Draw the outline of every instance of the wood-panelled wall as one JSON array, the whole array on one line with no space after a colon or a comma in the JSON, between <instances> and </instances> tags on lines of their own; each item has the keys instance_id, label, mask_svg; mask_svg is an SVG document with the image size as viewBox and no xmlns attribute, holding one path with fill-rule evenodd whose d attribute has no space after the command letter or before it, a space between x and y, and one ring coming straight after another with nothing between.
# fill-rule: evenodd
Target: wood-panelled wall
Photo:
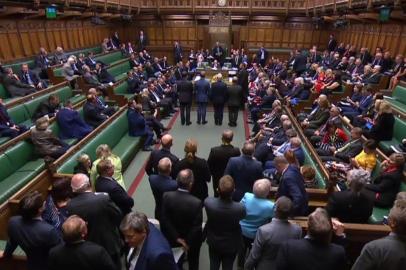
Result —
<instances>
[{"instance_id":1,"label":"wood-panelled wall","mask_svg":"<svg viewBox=\"0 0 406 270\"><path fill-rule=\"evenodd\" d=\"M331 31L317 29L310 23L259 22L252 22L246 25L232 25L232 42L234 48L241 47L251 48L263 45L269 48L284 48L288 49L299 48L308 48L314 45L319 45L324 48L327 43L328 37ZM193 21L166 21L162 22L152 21L141 21L126 27L126 31L134 32L134 28L138 31L142 29L147 35L151 45L173 45L174 41L178 41L183 45L191 46L197 49L210 47L209 40L208 26L203 24L198 24Z\"/></svg>"},{"instance_id":2,"label":"wood-panelled wall","mask_svg":"<svg viewBox=\"0 0 406 270\"><path fill-rule=\"evenodd\" d=\"M103 38L111 35L113 28L107 25L99 26L92 25L90 21L70 20L57 20L53 21L39 20L21 20L17 21L7 20L0 20L0 58L4 61L33 56L38 53L40 47L44 47L49 52L54 51L57 46L61 46L66 50L73 50L78 48L95 46L101 44ZM119 26L117 30L122 30Z\"/></svg>"},{"instance_id":3,"label":"wood-panelled wall","mask_svg":"<svg viewBox=\"0 0 406 270\"><path fill-rule=\"evenodd\" d=\"M370 52L374 52L375 48L379 46L384 48L385 50L389 50L394 57L397 54L406 54L406 24L353 24L344 29L345 30L340 30L338 38L340 42L342 42L354 45L359 49L361 47L365 47L369 48Z\"/></svg>"}]
</instances>

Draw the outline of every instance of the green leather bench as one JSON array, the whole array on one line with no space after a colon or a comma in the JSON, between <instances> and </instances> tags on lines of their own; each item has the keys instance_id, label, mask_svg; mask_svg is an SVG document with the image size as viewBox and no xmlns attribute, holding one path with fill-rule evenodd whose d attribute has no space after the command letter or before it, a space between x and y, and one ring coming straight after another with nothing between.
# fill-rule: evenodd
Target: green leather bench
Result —
<instances>
[{"instance_id":1,"label":"green leather bench","mask_svg":"<svg viewBox=\"0 0 406 270\"><path fill-rule=\"evenodd\" d=\"M83 153L87 153L93 161L96 159L96 148L102 144L108 144L111 148L113 153L120 157L124 168L128 166L138 151L142 146L142 139L139 137L132 137L128 135L128 122L126 112L124 112L104 129L101 131L76 153L67 159L57 170L58 173L72 174L77 163L77 157Z\"/></svg>"},{"instance_id":2,"label":"green leather bench","mask_svg":"<svg viewBox=\"0 0 406 270\"><path fill-rule=\"evenodd\" d=\"M405 87L401 85L397 85L393 91L392 95L391 97L385 96L385 100L389 102L393 108L404 113L406 113L406 87Z\"/></svg>"},{"instance_id":3,"label":"green leather bench","mask_svg":"<svg viewBox=\"0 0 406 270\"><path fill-rule=\"evenodd\" d=\"M128 61L125 62L121 64L117 65L116 65L112 67L108 68L108 72L115 78L115 81L118 81L127 77L127 72L131 69Z\"/></svg>"},{"instance_id":4,"label":"green leather bench","mask_svg":"<svg viewBox=\"0 0 406 270\"><path fill-rule=\"evenodd\" d=\"M379 147L386 153L391 152L391 145L396 146L400 144L402 140L402 139L406 138L406 121L403 120L397 117L395 117L394 129L393 136L392 140L386 141L382 141L379 143Z\"/></svg>"},{"instance_id":5,"label":"green leather bench","mask_svg":"<svg viewBox=\"0 0 406 270\"><path fill-rule=\"evenodd\" d=\"M30 143L26 141L21 141L13 147L7 150L2 154L0 154L0 162L1 166L0 175L0 204L4 203L9 198L40 173L45 167L43 160L35 157L34 146Z\"/></svg>"},{"instance_id":6,"label":"green leather bench","mask_svg":"<svg viewBox=\"0 0 406 270\"><path fill-rule=\"evenodd\" d=\"M310 154L307 148L302 145L302 148L305 156L304 165L306 165L310 166L314 168L316 172L316 176L317 184L318 184L317 188L322 189L326 189L326 180L322 175L319 168L310 155Z\"/></svg>"},{"instance_id":7,"label":"green leather bench","mask_svg":"<svg viewBox=\"0 0 406 270\"><path fill-rule=\"evenodd\" d=\"M13 99L10 95L8 91L5 89L4 85L0 83L0 98L2 98L5 103L6 103L11 100Z\"/></svg>"},{"instance_id":8,"label":"green leather bench","mask_svg":"<svg viewBox=\"0 0 406 270\"><path fill-rule=\"evenodd\" d=\"M119 95L125 96L128 99L132 98L134 95L135 94L128 93L128 85L127 81L121 82L118 86L114 87L114 94Z\"/></svg>"}]
</instances>

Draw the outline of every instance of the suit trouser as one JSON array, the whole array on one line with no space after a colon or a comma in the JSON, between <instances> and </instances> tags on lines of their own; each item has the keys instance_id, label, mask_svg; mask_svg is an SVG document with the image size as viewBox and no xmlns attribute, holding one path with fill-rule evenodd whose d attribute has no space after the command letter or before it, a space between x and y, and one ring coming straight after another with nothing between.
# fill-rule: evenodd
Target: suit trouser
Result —
<instances>
[{"instance_id":1,"label":"suit trouser","mask_svg":"<svg viewBox=\"0 0 406 270\"><path fill-rule=\"evenodd\" d=\"M153 139L154 134L153 133L150 129L147 129L145 136L144 134L145 139L144 144L144 148L146 148L151 145L152 145Z\"/></svg>"},{"instance_id":2,"label":"suit trouser","mask_svg":"<svg viewBox=\"0 0 406 270\"><path fill-rule=\"evenodd\" d=\"M238 266L239 266L243 267L245 263L246 258L248 255L251 249L254 239L246 238L248 237L243 236L243 243L242 248L239 252L238 257Z\"/></svg>"},{"instance_id":3,"label":"suit trouser","mask_svg":"<svg viewBox=\"0 0 406 270\"><path fill-rule=\"evenodd\" d=\"M228 107L229 113L229 123L234 124L232 125L237 125L238 114L239 110L239 106L230 106Z\"/></svg>"},{"instance_id":4,"label":"suit trouser","mask_svg":"<svg viewBox=\"0 0 406 270\"><path fill-rule=\"evenodd\" d=\"M213 104L214 110L214 116L215 124L217 124L221 125L223 120L223 118L224 104Z\"/></svg>"},{"instance_id":5,"label":"suit trouser","mask_svg":"<svg viewBox=\"0 0 406 270\"><path fill-rule=\"evenodd\" d=\"M191 103L182 103L181 101L180 105L181 119L181 124L184 125L186 123L190 123L190 119Z\"/></svg>"},{"instance_id":6,"label":"suit trouser","mask_svg":"<svg viewBox=\"0 0 406 270\"><path fill-rule=\"evenodd\" d=\"M218 270L220 269L220 265L222 266L222 270L231 270L233 269L233 265L236 255L236 253L223 253L218 251L214 249L209 246L210 267L210 270Z\"/></svg>"},{"instance_id":7,"label":"suit trouser","mask_svg":"<svg viewBox=\"0 0 406 270\"><path fill-rule=\"evenodd\" d=\"M198 270L199 268L199 259L201 244L201 242L197 243L189 244L189 249L187 254L188 264L188 269L191 270ZM182 267L184 259L183 258L184 255L183 255L178 262L179 269L183 269L183 267Z\"/></svg>"},{"instance_id":8,"label":"suit trouser","mask_svg":"<svg viewBox=\"0 0 406 270\"><path fill-rule=\"evenodd\" d=\"M205 122L206 120L206 114L207 102L198 102L197 115L197 121L198 123Z\"/></svg>"}]
</instances>

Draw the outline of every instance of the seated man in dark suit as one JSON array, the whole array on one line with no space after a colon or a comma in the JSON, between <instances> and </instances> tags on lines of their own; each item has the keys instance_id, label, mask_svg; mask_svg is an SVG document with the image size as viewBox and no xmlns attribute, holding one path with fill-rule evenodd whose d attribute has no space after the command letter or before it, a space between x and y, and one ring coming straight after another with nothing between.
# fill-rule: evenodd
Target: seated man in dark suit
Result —
<instances>
[{"instance_id":1,"label":"seated man in dark suit","mask_svg":"<svg viewBox=\"0 0 406 270\"><path fill-rule=\"evenodd\" d=\"M178 190L174 191L166 192L163 196L161 218L161 228L163 233L166 237L172 247L181 247L185 250L189 250L187 254L189 267L190 270L199 270L199 255L202 242L202 215L202 202L190 193L194 180L193 173L190 169L186 169L179 172L177 179L178 186ZM181 269L183 260L181 258L178 263Z\"/></svg>"},{"instance_id":2,"label":"seated man in dark suit","mask_svg":"<svg viewBox=\"0 0 406 270\"><path fill-rule=\"evenodd\" d=\"M179 158L173 154L170 150L173 144L173 139L171 135L169 134L165 134L161 139L161 148L152 151L145 167L145 170L148 175L157 174L159 173L158 166L159 162L162 158L167 157L171 160L172 167L175 167L176 164L179 160ZM176 179L176 174L175 176L172 172L172 177Z\"/></svg>"},{"instance_id":3,"label":"seated man in dark suit","mask_svg":"<svg viewBox=\"0 0 406 270\"><path fill-rule=\"evenodd\" d=\"M117 181L113 178L114 170L114 166L110 160L106 159L100 161L97 165L97 171L100 176L96 179L95 186L95 192L103 192L108 194L110 198L120 209L123 215L125 215L131 211L134 205L134 201L127 193L121 185L117 183Z\"/></svg>"},{"instance_id":4,"label":"seated man in dark suit","mask_svg":"<svg viewBox=\"0 0 406 270\"><path fill-rule=\"evenodd\" d=\"M7 109L3 102L3 101L0 97L0 137L9 137L13 138L27 131L27 127L20 125L15 124L14 122L9 115L7 111Z\"/></svg>"},{"instance_id":5,"label":"seated man in dark suit","mask_svg":"<svg viewBox=\"0 0 406 270\"><path fill-rule=\"evenodd\" d=\"M377 65L375 65L372 70L372 74L366 78L360 81L365 85L368 84L379 84L380 80L382 76L381 70L381 66Z\"/></svg>"},{"instance_id":6,"label":"seated man in dark suit","mask_svg":"<svg viewBox=\"0 0 406 270\"><path fill-rule=\"evenodd\" d=\"M153 194L155 201L155 218L160 221L160 217L162 206L162 198L164 193L170 191L174 191L178 189L177 182L171 178L172 164L171 160L167 156L159 160L158 167L158 174L154 174L149 176L149 181Z\"/></svg>"},{"instance_id":7,"label":"seated man in dark suit","mask_svg":"<svg viewBox=\"0 0 406 270\"><path fill-rule=\"evenodd\" d=\"M95 88L91 88L88 90L88 94L94 95L96 100L97 105L103 109L103 113L109 116L111 116L116 112L116 108L113 106L111 106L107 105L102 97L100 97L100 92L98 92Z\"/></svg>"},{"instance_id":8,"label":"seated man in dark suit","mask_svg":"<svg viewBox=\"0 0 406 270\"><path fill-rule=\"evenodd\" d=\"M347 182L349 189L342 191L334 192L330 195L326 209L331 217L338 218L341 222L350 223L367 223L372 213L374 203L373 200L366 195L361 191L369 180L370 176L368 172L362 169L351 169L347 175Z\"/></svg>"},{"instance_id":9,"label":"seated man in dark suit","mask_svg":"<svg viewBox=\"0 0 406 270\"><path fill-rule=\"evenodd\" d=\"M7 90L11 97L19 97L28 95L33 93L36 92L36 88L32 86L24 83L20 81L20 79L14 74L12 69L10 68L5 68L6 73L7 74L3 76L2 81L3 84L5 89Z\"/></svg>"},{"instance_id":10,"label":"seated man in dark suit","mask_svg":"<svg viewBox=\"0 0 406 270\"><path fill-rule=\"evenodd\" d=\"M141 88L141 82L138 76L134 76L134 75L133 71L128 71L127 74L127 83L128 85L127 92L133 94L139 94L142 89Z\"/></svg>"},{"instance_id":11,"label":"seated man in dark suit","mask_svg":"<svg viewBox=\"0 0 406 270\"><path fill-rule=\"evenodd\" d=\"M71 102L67 101L62 109L59 110L56 115L56 119L59 126L59 136L62 140L75 138L79 140L83 138L94 129L84 121L81 117L78 111L74 110Z\"/></svg>"},{"instance_id":12,"label":"seated man in dark suit","mask_svg":"<svg viewBox=\"0 0 406 270\"><path fill-rule=\"evenodd\" d=\"M44 201L41 194L37 191L34 191L27 194L20 202L20 211L21 215L17 216L11 217L8 224L8 241L3 256L6 258L11 258L16 248L20 246L27 256L27 270L45 270L49 268L47 263L49 250L62 242L58 233L54 227L41 219L41 215L44 209Z\"/></svg>"},{"instance_id":13,"label":"seated man in dark suit","mask_svg":"<svg viewBox=\"0 0 406 270\"><path fill-rule=\"evenodd\" d=\"M27 64L23 64L21 70L19 77L21 82L29 85L36 88L37 90L44 89L48 87L48 85L45 81L40 79L35 73L30 70Z\"/></svg>"},{"instance_id":14,"label":"seated man in dark suit","mask_svg":"<svg viewBox=\"0 0 406 270\"><path fill-rule=\"evenodd\" d=\"M98 78L101 83L109 84L111 83L115 83L115 78L109 73L105 67L104 67L99 63L97 63L95 69L96 73Z\"/></svg>"},{"instance_id":15,"label":"seated man in dark suit","mask_svg":"<svg viewBox=\"0 0 406 270\"><path fill-rule=\"evenodd\" d=\"M84 67L83 65L83 69L84 75L83 73L83 78L86 84L90 85L91 87L95 88L99 91L103 93L104 96L108 95L107 94L106 90L107 86L107 84L102 84L99 80L97 76L97 75L94 74L94 71L91 71L89 67L90 66L85 65Z\"/></svg>"},{"instance_id":16,"label":"seated man in dark suit","mask_svg":"<svg viewBox=\"0 0 406 270\"><path fill-rule=\"evenodd\" d=\"M278 189L277 193L277 197L285 196L291 199L294 205L293 209L292 214L296 216L302 216L307 214L308 208L308 196L305 189L303 177L300 172L298 166L289 164L285 157L279 156L274 159L274 164L277 170L281 175L280 183Z\"/></svg>"},{"instance_id":17,"label":"seated man in dark suit","mask_svg":"<svg viewBox=\"0 0 406 270\"><path fill-rule=\"evenodd\" d=\"M96 98L94 95L89 94L88 96L87 94L87 99L83 107L84 118L85 122L94 128L98 127L98 126L106 120L109 116L104 113L104 111L102 107L98 106Z\"/></svg>"},{"instance_id":18,"label":"seated man in dark suit","mask_svg":"<svg viewBox=\"0 0 406 270\"><path fill-rule=\"evenodd\" d=\"M103 247L90 241L85 240L88 233L87 223L83 219L76 215L72 215L63 223L62 228L64 243L55 247L50 250L48 264L50 270L69 270L74 269L78 270L85 269L89 269L89 267L95 268L93 269L115 270L116 268L109 255Z\"/></svg>"},{"instance_id":19,"label":"seated man in dark suit","mask_svg":"<svg viewBox=\"0 0 406 270\"><path fill-rule=\"evenodd\" d=\"M129 270L179 270L176 264L170 247L168 242L162 234L153 224L149 223L146 215L140 212L133 212L128 214L122 221L120 227L122 233L127 244L130 248L129 252L126 258L127 265Z\"/></svg>"},{"instance_id":20,"label":"seated man in dark suit","mask_svg":"<svg viewBox=\"0 0 406 270\"><path fill-rule=\"evenodd\" d=\"M50 118L54 117L58 111L60 107L60 104L59 97L55 95L50 95L47 100L45 100L39 104L38 108L36 110L33 115L33 120L35 120L45 116L47 116Z\"/></svg>"},{"instance_id":21,"label":"seated man in dark suit","mask_svg":"<svg viewBox=\"0 0 406 270\"><path fill-rule=\"evenodd\" d=\"M94 54L91 50L88 54L87 58L85 59L85 63L89 68L93 70L94 68L95 70L96 64L97 63L101 61L96 61L94 58Z\"/></svg>"},{"instance_id":22,"label":"seated man in dark suit","mask_svg":"<svg viewBox=\"0 0 406 270\"><path fill-rule=\"evenodd\" d=\"M152 151L151 145L153 144L153 133L149 126L148 126L144 117L142 114L142 106L138 104L137 105L133 99L133 101L129 101L127 115L128 119L129 133L130 136L139 137L146 137L144 144L143 151Z\"/></svg>"},{"instance_id":23,"label":"seated man in dark suit","mask_svg":"<svg viewBox=\"0 0 406 270\"><path fill-rule=\"evenodd\" d=\"M289 240L280 246L276 261L276 269L281 270L336 270L346 269L346 264L347 264L344 247L331 243L331 239L333 232L333 225L331 220L328 216L327 211L321 208L317 208L313 213L309 215L308 222L308 235L306 238L298 240ZM340 223L339 229L334 233L339 234L343 234L343 225Z\"/></svg>"}]
</instances>

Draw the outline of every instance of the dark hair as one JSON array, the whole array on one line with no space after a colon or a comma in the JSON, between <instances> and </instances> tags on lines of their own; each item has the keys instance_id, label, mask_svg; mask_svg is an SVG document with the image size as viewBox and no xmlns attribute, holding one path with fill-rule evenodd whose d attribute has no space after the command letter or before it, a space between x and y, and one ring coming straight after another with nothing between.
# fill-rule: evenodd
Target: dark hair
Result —
<instances>
[{"instance_id":1,"label":"dark hair","mask_svg":"<svg viewBox=\"0 0 406 270\"><path fill-rule=\"evenodd\" d=\"M218 189L219 197L223 199L230 199L233 193L235 188L235 184L233 178L229 175L224 175L224 176L220 178L219 183Z\"/></svg>"},{"instance_id":2,"label":"dark hair","mask_svg":"<svg viewBox=\"0 0 406 270\"><path fill-rule=\"evenodd\" d=\"M71 179L67 177L63 177L65 178L59 178L54 180L52 184L52 188L50 192L51 195L54 202L64 201L72 196Z\"/></svg>"},{"instance_id":3,"label":"dark hair","mask_svg":"<svg viewBox=\"0 0 406 270\"><path fill-rule=\"evenodd\" d=\"M371 150L375 150L377 147L377 145L375 141L371 139L367 140L363 145L363 147Z\"/></svg>"},{"instance_id":4,"label":"dark hair","mask_svg":"<svg viewBox=\"0 0 406 270\"><path fill-rule=\"evenodd\" d=\"M286 196L282 196L278 198L275 204L275 217L279 218L280 219L287 219L290 215L293 208L293 204L291 200L287 197Z\"/></svg>"},{"instance_id":5,"label":"dark hair","mask_svg":"<svg viewBox=\"0 0 406 270\"><path fill-rule=\"evenodd\" d=\"M41 207L43 206L44 201L41 194L37 191L33 191L24 196L20 203L20 212L21 216L25 219L31 219L37 216Z\"/></svg>"}]
</instances>

